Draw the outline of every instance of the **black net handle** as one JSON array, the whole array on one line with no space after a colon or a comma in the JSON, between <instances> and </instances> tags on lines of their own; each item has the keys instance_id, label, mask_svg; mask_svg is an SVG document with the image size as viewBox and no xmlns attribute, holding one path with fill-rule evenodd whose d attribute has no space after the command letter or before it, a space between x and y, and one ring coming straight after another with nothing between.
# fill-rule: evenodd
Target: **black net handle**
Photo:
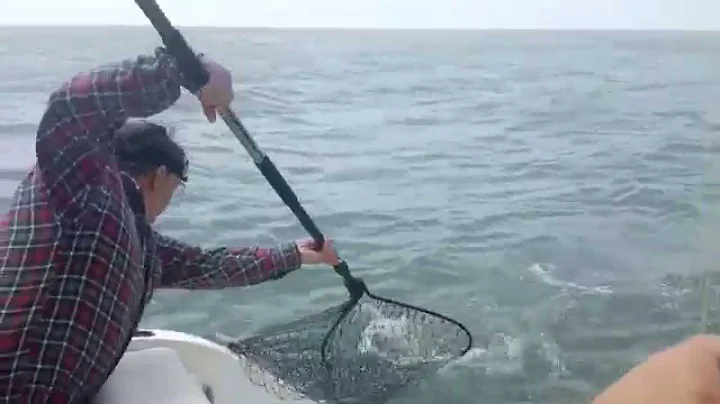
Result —
<instances>
[{"instance_id":1,"label":"black net handle","mask_svg":"<svg viewBox=\"0 0 720 404\"><path fill-rule=\"evenodd\" d=\"M296 216L301 224L314 240L317 251L323 247L325 238L298 200L296 195L270 158L260 148L231 109L220 113L221 117L238 140L244 147L257 167L282 200ZM198 57L193 51L180 32L174 27L154 0L134 0L138 5L159 34L169 53L175 57L183 73L192 87L191 91L195 92L208 82L209 76ZM357 301L367 290L363 282L352 276L346 262L343 260L338 264L333 269L342 277L353 301Z\"/></svg>"}]
</instances>

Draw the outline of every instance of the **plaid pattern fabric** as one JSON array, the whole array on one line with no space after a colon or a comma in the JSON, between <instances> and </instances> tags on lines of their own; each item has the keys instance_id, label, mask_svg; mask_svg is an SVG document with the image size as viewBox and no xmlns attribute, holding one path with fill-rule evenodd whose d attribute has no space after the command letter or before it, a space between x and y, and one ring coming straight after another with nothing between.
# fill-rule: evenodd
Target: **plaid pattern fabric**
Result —
<instances>
[{"instance_id":1,"label":"plaid pattern fabric","mask_svg":"<svg viewBox=\"0 0 720 404\"><path fill-rule=\"evenodd\" d=\"M155 288L217 288L255 284L279 277L300 267L300 255L294 242L273 248L201 249L159 234L145 221L142 200L134 180L119 170L111 150L111 140L115 132L128 118L152 116L165 110L177 101L185 84L176 61L159 47L154 54L137 57L76 75L52 94L38 129L36 145L37 163L21 183L13 197L12 206L0 228L0 403L70 403L85 401L104 383L126 348L144 308Z\"/></svg>"}]
</instances>

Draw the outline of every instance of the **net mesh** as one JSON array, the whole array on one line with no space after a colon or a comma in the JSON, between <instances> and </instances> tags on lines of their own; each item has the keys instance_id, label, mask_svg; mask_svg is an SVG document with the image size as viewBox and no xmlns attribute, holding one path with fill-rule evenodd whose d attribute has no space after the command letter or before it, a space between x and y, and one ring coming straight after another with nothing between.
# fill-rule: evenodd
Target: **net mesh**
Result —
<instances>
[{"instance_id":1,"label":"net mesh","mask_svg":"<svg viewBox=\"0 0 720 404\"><path fill-rule=\"evenodd\" d=\"M382 404L396 396L400 391L430 375L449 362L465 354L472 346L472 337L463 325L440 314L366 293L361 297L310 316L282 325L265 328L253 337L230 343L228 347L240 356L250 380L282 398L289 399L306 397L316 402Z\"/></svg>"}]
</instances>

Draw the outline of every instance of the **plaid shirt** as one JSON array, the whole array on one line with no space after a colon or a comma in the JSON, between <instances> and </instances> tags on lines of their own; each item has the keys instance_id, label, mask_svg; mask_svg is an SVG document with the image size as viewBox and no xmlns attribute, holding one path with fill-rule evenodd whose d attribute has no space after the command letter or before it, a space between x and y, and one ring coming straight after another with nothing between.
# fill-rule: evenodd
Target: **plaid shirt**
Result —
<instances>
[{"instance_id":1,"label":"plaid shirt","mask_svg":"<svg viewBox=\"0 0 720 404\"><path fill-rule=\"evenodd\" d=\"M73 403L88 400L105 381L124 352L154 288L218 288L256 284L279 277L300 267L300 257L296 244L290 243L273 248L200 249L158 234L145 220L142 199L133 179L119 170L111 149L113 134L128 118L152 116L165 110L177 101L185 84L175 59L159 47L153 55L141 56L77 75L53 92L38 129L36 143L37 163L19 186L4 224L0 224L0 403Z\"/></svg>"}]
</instances>

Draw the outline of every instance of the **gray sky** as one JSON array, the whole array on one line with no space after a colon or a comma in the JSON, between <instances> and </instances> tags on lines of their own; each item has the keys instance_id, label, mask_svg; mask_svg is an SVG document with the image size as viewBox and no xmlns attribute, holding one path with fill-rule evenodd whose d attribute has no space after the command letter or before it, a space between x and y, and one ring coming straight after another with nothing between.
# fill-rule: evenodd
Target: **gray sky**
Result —
<instances>
[{"instance_id":1,"label":"gray sky","mask_svg":"<svg viewBox=\"0 0 720 404\"><path fill-rule=\"evenodd\" d=\"M257 1L219 0L157 0L175 25L305 27L436 28L599 28L720 30L720 0L261 0ZM27 0L8 3L0 14L0 25L98 25L112 24L135 25L148 23L133 0Z\"/></svg>"}]
</instances>

